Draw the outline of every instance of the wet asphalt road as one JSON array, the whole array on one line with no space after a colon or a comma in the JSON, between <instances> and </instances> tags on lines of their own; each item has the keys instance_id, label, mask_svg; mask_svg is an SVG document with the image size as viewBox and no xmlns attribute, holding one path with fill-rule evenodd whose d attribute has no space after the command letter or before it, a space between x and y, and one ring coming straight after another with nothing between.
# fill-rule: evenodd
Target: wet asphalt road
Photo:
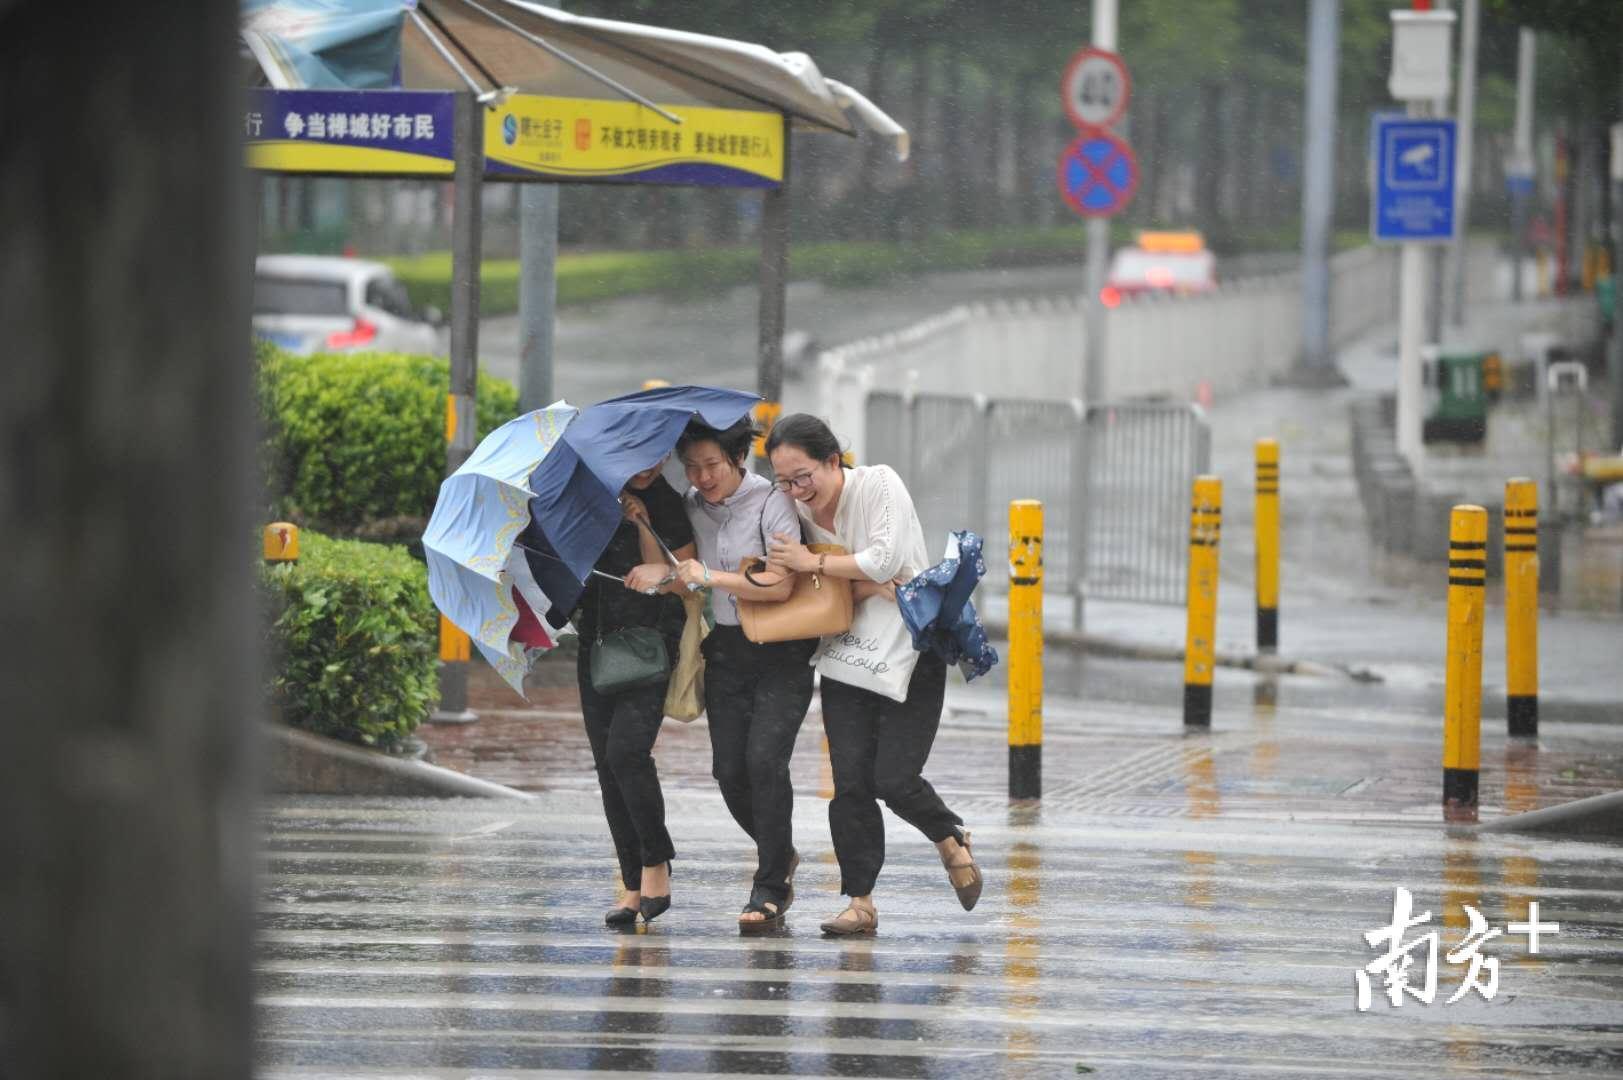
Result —
<instances>
[{"instance_id":1,"label":"wet asphalt road","mask_svg":"<svg viewBox=\"0 0 1623 1080\"><path fill-rule=\"evenodd\" d=\"M677 848L672 911L632 935L607 931L600 914L616 898L608 839L577 717L545 718L546 764L509 777L538 792L535 804L342 798L281 799L268 809L258 965L262 1076L530 1077L595 1073L931 1077L1156 1076L1615 1075L1623 1071L1623 845L1471 834L1441 826L1436 720L1416 710L1282 704L1251 676L1229 673L1212 732L1186 735L1169 707L1129 702L1051 702L1044 750L1046 794L1039 809L1008 803L1001 690L958 687L926 773L971 827L988 886L975 912L959 910L930 845L888 818L890 856L878 890L881 930L873 941L823 940L815 924L840 907L824 812L829 780L817 715L807 721L795 756L797 842L805 857L787 930L770 938L740 938L732 917L746 896L749 851L710 782L706 727L667 722L657 753ZM1614 726L1549 723L1537 745L1510 744L1490 725L1483 734L1483 818L1623 786L1623 735ZM1436 1000L1392 1008L1378 992L1370 1012L1356 1010L1353 972L1379 955L1360 936L1389 922L1397 885L1434 917L1406 937L1441 931ZM1470 903L1497 929L1526 918L1530 900L1560 928L1531 955L1525 937L1495 937L1483 951L1500 959L1497 996L1447 1003L1466 971L1442 957L1463 935ZM480 724L519 721L489 712Z\"/></svg>"}]
</instances>

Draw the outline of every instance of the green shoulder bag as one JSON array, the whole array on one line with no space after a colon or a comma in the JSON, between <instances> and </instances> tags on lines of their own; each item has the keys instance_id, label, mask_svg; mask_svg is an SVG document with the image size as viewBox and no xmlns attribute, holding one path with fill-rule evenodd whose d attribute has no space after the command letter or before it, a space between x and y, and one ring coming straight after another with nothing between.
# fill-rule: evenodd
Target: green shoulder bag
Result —
<instances>
[{"instance_id":1,"label":"green shoulder bag","mask_svg":"<svg viewBox=\"0 0 1623 1080\"><path fill-rule=\"evenodd\" d=\"M638 626L628 627L606 633L603 629L602 597L599 591L597 630L589 662L589 676L594 690L600 695L609 696L636 689L664 685L669 680L669 659L663 635L655 628Z\"/></svg>"}]
</instances>

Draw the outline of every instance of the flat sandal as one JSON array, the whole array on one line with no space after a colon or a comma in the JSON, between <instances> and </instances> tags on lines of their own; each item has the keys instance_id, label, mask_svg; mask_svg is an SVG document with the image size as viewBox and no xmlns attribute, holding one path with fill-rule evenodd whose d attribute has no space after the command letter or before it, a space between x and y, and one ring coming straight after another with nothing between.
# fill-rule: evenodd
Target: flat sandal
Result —
<instances>
[{"instance_id":1,"label":"flat sandal","mask_svg":"<svg viewBox=\"0 0 1623 1080\"><path fill-rule=\"evenodd\" d=\"M858 907L853 904L834 917L821 923L820 928L825 935L841 937L873 936L878 926L878 917L877 912ZM846 917L853 914L857 917L851 920Z\"/></svg>"},{"instance_id":2,"label":"flat sandal","mask_svg":"<svg viewBox=\"0 0 1623 1080\"><path fill-rule=\"evenodd\" d=\"M960 850L970 858L967 863L962 862L950 863L946 854L941 855L942 864L947 871L949 880L964 910L972 910L980 897L983 886L983 876L974 859L970 844L970 833L966 830L959 835ZM971 876L969 881L962 885L958 884L954 877L955 872L970 871Z\"/></svg>"}]
</instances>

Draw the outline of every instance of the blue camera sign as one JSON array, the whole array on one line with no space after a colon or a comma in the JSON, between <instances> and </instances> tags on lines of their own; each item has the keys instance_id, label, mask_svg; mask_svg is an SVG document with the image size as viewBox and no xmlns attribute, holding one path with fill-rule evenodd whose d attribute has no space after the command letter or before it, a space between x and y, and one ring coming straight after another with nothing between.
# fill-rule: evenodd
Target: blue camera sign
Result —
<instances>
[{"instance_id":1,"label":"blue camera sign","mask_svg":"<svg viewBox=\"0 0 1623 1080\"><path fill-rule=\"evenodd\" d=\"M1454 202L1456 129L1454 120L1380 116L1375 119L1374 143L1374 184L1371 232L1375 242L1443 242L1453 238L1455 230Z\"/></svg>"}]
</instances>

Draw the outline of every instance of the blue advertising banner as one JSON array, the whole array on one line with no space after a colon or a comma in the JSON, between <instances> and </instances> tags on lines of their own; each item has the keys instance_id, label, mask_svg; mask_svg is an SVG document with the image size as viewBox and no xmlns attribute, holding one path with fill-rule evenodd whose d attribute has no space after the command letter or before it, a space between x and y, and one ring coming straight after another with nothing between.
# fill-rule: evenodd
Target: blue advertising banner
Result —
<instances>
[{"instance_id":1,"label":"blue advertising banner","mask_svg":"<svg viewBox=\"0 0 1623 1080\"><path fill-rule=\"evenodd\" d=\"M454 95L448 92L373 90L287 90L248 90L244 127L249 167L274 171L309 173L362 173L372 175L450 175L453 169Z\"/></svg>"},{"instance_id":2,"label":"blue advertising banner","mask_svg":"<svg viewBox=\"0 0 1623 1080\"><path fill-rule=\"evenodd\" d=\"M1456 129L1454 120L1379 116L1376 120L1373 140L1374 168L1371 233L1375 242L1445 242L1454 238L1454 205Z\"/></svg>"}]
</instances>

